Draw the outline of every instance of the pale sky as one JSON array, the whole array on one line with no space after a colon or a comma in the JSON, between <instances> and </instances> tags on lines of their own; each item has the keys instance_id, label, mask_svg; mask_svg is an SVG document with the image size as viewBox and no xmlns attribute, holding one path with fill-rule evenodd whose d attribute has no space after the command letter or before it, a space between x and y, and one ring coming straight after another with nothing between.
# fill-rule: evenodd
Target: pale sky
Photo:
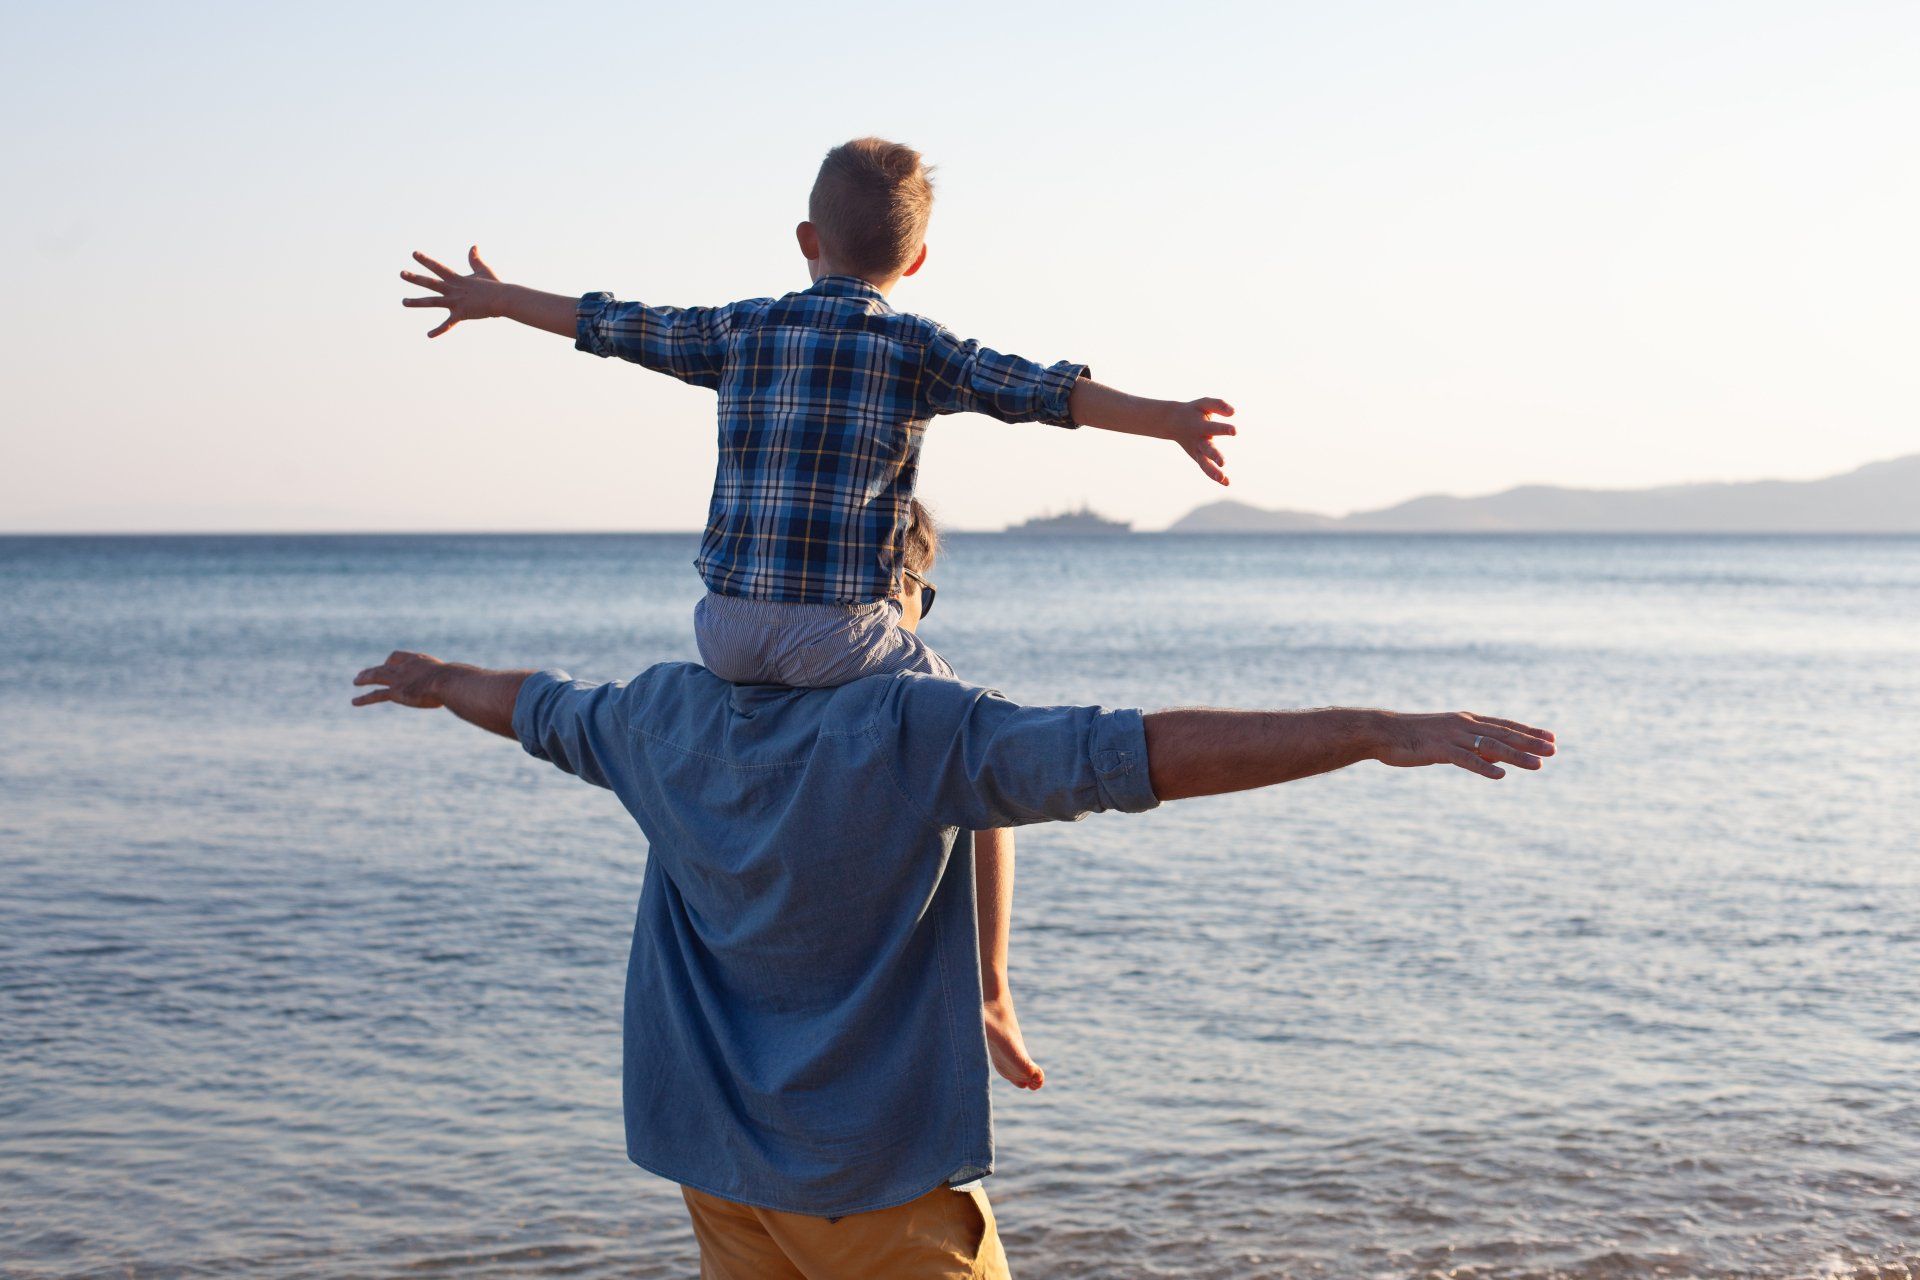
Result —
<instances>
[{"instance_id":1,"label":"pale sky","mask_svg":"<svg viewBox=\"0 0 1920 1280\"><path fill-rule=\"evenodd\" d=\"M1920 4L1831 2L797 5L0 5L1 206L0 530L694 529L703 521L714 456L713 395L497 320L429 342L396 274L416 246L451 262L474 241L507 280L682 305L784 293L807 283L791 232L824 149L866 132L910 142L939 167L928 267L892 300L1003 351L1088 362L1100 379L1139 394L1230 399L1243 434L1227 444L1232 490L1217 490L1169 444L966 417L938 420L928 442L921 491L955 528L988 528L1079 501L1154 528L1215 497L1339 513L1434 491L1480 493L1528 482L1624 487L1698 479L1816 476L1920 449Z\"/></svg>"}]
</instances>

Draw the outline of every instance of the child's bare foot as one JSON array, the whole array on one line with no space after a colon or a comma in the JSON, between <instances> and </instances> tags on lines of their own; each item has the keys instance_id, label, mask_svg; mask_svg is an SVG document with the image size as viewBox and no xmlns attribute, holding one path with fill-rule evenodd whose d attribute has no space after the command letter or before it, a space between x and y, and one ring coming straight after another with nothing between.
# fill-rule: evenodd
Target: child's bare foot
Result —
<instances>
[{"instance_id":1,"label":"child's bare foot","mask_svg":"<svg viewBox=\"0 0 1920 1280\"><path fill-rule=\"evenodd\" d=\"M1010 995L983 1000L983 1019L990 1058L996 1071L1015 1085L1037 1091L1044 1084L1044 1071L1031 1058L1024 1043Z\"/></svg>"}]
</instances>

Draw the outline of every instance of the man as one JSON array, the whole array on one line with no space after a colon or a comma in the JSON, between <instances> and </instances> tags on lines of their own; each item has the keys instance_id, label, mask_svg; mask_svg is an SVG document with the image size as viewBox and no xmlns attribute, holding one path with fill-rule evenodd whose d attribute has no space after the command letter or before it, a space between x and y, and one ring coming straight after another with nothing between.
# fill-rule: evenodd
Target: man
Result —
<instances>
[{"instance_id":1,"label":"man","mask_svg":"<svg viewBox=\"0 0 1920 1280\"><path fill-rule=\"evenodd\" d=\"M1512 721L1462 714L1406 715L1374 710L1244 711L1025 707L961 682L906 672L818 690L732 685L689 663L663 663L622 684L585 684L558 672L492 671L399 651L353 681L376 689L353 701L447 710L618 796L650 843L627 979L623 1087L629 1157L681 1186L702 1252L702 1275L717 1280L851 1280L855 1277L1006 1277L1007 1265L980 1180L993 1166L971 846L956 833L1153 807L1163 801L1269 786L1371 760L1397 766L1450 764L1497 779L1504 764L1535 770L1554 751L1553 734ZM919 625L929 563L909 563L902 626Z\"/></svg>"}]
</instances>

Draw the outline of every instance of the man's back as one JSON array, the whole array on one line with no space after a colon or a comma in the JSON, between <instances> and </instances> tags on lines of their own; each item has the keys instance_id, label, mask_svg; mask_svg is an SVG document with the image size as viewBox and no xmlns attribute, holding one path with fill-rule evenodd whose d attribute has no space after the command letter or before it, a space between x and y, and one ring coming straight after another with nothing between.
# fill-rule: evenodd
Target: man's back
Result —
<instances>
[{"instance_id":1,"label":"man's back","mask_svg":"<svg viewBox=\"0 0 1920 1280\"><path fill-rule=\"evenodd\" d=\"M973 686L912 675L878 677L828 691L728 685L697 666L664 663L625 684L581 685L550 673L528 678L515 707L514 730L530 752L617 793L651 845L627 981L625 1091L629 1157L663 1177L737 1201L801 1213L841 1215L903 1203L941 1184L989 1172L992 1154L969 846L956 831L1153 806L1139 712L1019 707Z\"/></svg>"}]
</instances>

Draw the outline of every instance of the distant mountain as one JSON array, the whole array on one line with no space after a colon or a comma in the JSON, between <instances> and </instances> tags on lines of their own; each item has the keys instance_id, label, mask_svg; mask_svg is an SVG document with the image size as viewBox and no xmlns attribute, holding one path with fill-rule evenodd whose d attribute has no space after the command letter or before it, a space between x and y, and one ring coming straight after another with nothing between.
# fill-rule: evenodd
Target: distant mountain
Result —
<instances>
[{"instance_id":1,"label":"distant mountain","mask_svg":"<svg viewBox=\"0 0 1920 1280\"><path fill-rule=\"evenodd\" d=\"M1335 517L1289 510L1271 510L1232 500L1222 500L1198 507L1169 528L1169 532L1190 533L1220 533L1293 531L1337 528L1341 522Z\"/></svg>"},{"instance_id":2,"label":"distant mountain","mask_svg":"<svg viewBox=\"0 0 1920 1280\"><path fill-rule=\"evenodd\" d=\"M1335 518L1288 510L1270 511L1231 501L1203 505L1176 522L1168 531L1182 533L1284 532L1301 530L1427 532L1726 532L1730 533L1879 532L1920 533L1920 454L1867 465L1840 475L1817 480L1687 484L1640 490L1596 490L1533 485L1473 498L1431 494L1379 510Z\"/></svg>"},{"instance_id":3,"label":"distant mountain","mask_svg":"<svg viewBox=\"0 0 1920 1280\"><path fill-rule=\"evenodd\" d=\"M1101 535L1125 534L1131 530L1130 522L1112 520L1099 515L1083 504L1079 510L1033 517L1019 524L1008 526L1006 531L1011 533Z\"/></svg>"}]
</instances>

